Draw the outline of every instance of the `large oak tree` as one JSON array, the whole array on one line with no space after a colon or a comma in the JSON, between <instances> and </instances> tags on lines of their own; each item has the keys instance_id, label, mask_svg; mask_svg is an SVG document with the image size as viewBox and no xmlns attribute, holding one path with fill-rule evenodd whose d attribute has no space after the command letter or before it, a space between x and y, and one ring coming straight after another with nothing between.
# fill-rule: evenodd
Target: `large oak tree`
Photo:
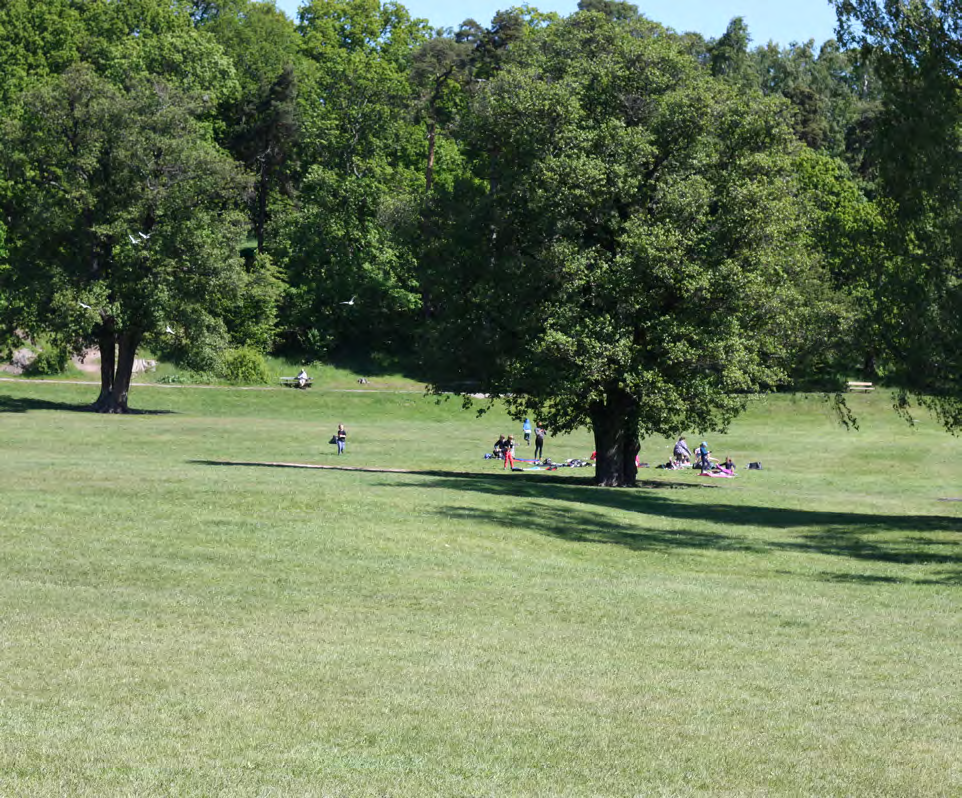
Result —
<instances>
[{"instance_id":1,"label":"large oak tree","mask_svg":"<svg viewBox=\"0 0 962 798\"><path fill-rule=\"evenodd\" d=\"M102 356L101 393L94 406L102 412L125 412L135 351L147 335L172 334L197 341L222 331L224 316L236 310L249 277L237 252L246 230L242 208L249 181L232 160L211 142L208 127L197 120L204 112L204 98L177 90L157 77L135 77L127 88L118 88L85 65L76 65L25 96L23 115L3 130L4 162L12 181L6 203L11 225L10 266L4 274L4 290L17 297L15 322L28 331L47 331L77 347L97 342Z\"/></svg>"},{"instance_id":2,"label":"large oak tree","mask_svg":"<svg viewBox=\"0 0 962 798\"><path fill-rule=\"evenodd\" d=\"M779 383L808 324L819 277L804 248L803 223L791 168L797 146L782 112L783 103L736 91L712 77L648 20L614 23L599 14L579 13L523 41L482 89L460 129L473 154L474 178L453 191L445 224L446 256L430 290L438 306L426 362L434 369L435 386L501 395L516 414L533 416L559 432L587 424L593 429L598 457L597 480L602 485L627 485L636 478L635 457L644 436L724 428L754 391Z\"/></svg>"}]
</instances>

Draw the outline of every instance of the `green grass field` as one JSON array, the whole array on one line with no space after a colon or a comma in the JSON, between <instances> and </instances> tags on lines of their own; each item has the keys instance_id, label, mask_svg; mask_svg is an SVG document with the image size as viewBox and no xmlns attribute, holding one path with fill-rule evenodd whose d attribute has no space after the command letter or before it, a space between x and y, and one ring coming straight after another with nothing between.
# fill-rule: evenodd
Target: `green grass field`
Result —
<instances>
[{"instance_id":1,"label":"green grass field","mask_svg":"<svg viewBox=\"0 0 962 798\"><path fill-rule=\"evenodd\" d=\"M846 433L818 397L759 399L725 436L708 436L715 455L731 454L742 468L736 480L709 480L690 473L644 470L644 488L594 489L585 470L510 474L481 457L500 432L521 432L497 410L483 417L414 393L141 387L130 394L141 414L111 418L77 411L97 394L90 385L4 381L0 394L0 796L956 796L962 794L962 504L962 466L962 445L925 416L914 430L894 416L884 395L852 397L862 430ZM556 460L590 453L588 433L549 439L545 453ZM350 430L348 454L339 460L327 441L341 420ZM668 459L670 441L646 441L641 456L652 464ZM367 471L255 465L276 462L376 468ZM762 460L763 471L745 471L748 460Z\"/></svg>"}]
</instances>

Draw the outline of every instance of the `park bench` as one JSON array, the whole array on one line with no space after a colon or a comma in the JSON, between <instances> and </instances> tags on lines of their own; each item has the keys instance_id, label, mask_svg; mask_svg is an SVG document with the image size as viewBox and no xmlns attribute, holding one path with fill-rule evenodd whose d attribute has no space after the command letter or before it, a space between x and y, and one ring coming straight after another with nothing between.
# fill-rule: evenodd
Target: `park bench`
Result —
<instances>
[{"instance_id":1,"label":"park bench","mask_svg":"<svg viewBox=\"0 0 962 798\"><path fill-rule=\"evenodd\" d=\"M280 380L281 385L287 387L302 388L308 388L312 386L313 379L309 377L305 378L302 387L301 382L297 377L281 377Z\"/></svg>"},{"instance_id":2,"label":"park bench","mask_svg":"<svg viewBox=\"0 0 962 798\"><path fill-rule=\"evenodd\" d=\"M874 385L870 382L866 382L849 381L847 385L848 391L861 392L870 392L874 390Z\"/></svg>"}]
</instances>

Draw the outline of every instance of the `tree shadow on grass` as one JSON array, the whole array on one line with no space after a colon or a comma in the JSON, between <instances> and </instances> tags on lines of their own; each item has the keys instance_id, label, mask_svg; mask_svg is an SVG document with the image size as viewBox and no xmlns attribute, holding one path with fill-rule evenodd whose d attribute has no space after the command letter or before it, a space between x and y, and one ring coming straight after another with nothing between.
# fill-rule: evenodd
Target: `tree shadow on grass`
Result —
<instances>
[{"instance_id":1,"label":"tree shadow on grass","mask_svg":"<svg viewBox=\"0 0 962 798\"><path fill-rule=\"evenodd\" d=\"M92 403L78 403L46 400L30 397L15 397L0 395L0 413L25 413L33 411L50 410L70 412L96 413ZM166 410L155 410L131 408L123 415L165 415L174 414L176 411Z\"/></svg>"},{"instance_id":2,"label":"tree shadow on grass","mask_svg":"<svg viewBox=\"0 0 962 798\"><path fill-rule=\"evenodd\" d=\"M381 473L402 473L428 478L414 483L383 482L380 486L395 489L440 489L479 493L493 498L491 509L444 506L435 512L444 517L518 528L573 542L618 545L630 550L710 549L762 553L777 551L814 554L901 565L939 565L962 566L962 518L932 515L889 515L708 503L688 503L679 499L694 490L700 495L717 495L718 485L674 481L646 480L636 489L608 489L595 487L589 477L548 474L475 473L282 463L208 461L197 460L197 464L226 466L315 469ZM797 532L795 539L767 541L750 540L718 530L741 527L769 528ZM666 518L676 522L674 530L653 529L630 521L615 520L590 508ZM962 581L962 568L937 573L932 579L916 580L917 584L957 585ZM500 501L509 498L531 500L522 512L504 513ZM864 577L864 584L887 580Z\"/></svg>"},{"instance_id":3,"label":"tree shadow on grass","mask_svg":"<svg viewBox=\"0 0 962 798\"><path fill-rule=\"evenodd\" d=\"M834 583L863 585L867 586L878 585L905 585L962 587L962 569L935 572L932 576L925 578L915 578L885 575L858 574L827 572L820 573L817 578L823 581Z\"/></svg>"},{"instance_id":4,"label":"tree shadow on grass","mask_svg":"<svg viewBox=\"0 0 962 798\"><path fill-rule=\"evenodd\" d=\"M532 529L532 520L542 514L551 519L548 525L537 524L538 531L564 539L588 542L616 543L634 549L652 548L644 540L654 535L657 546L711 548L732 550L797 552L904 565L939 565L962 566L962 518L937 515L894 515L781 508L682 501L675 491L606 489L573 484L571 479L540 481L449 476L443 480L403 487L454 489L485 494L497 499L516 498L532 500L532 513L525 512L517 525ZM588 522L594 514L576 505L668 518L687 531L679 532L652 530L628 523ZM797 532L792 539L763 542L740 539L720 530L741 527L769 528ZM487 514L491 523L512 523L501 510L477 511L473 516L479 521ZM463 513L462 509L448 507L438 511L448 516ZM709 486L686 484L690 488ZM647 485L667 486L660 482Z\"/></svg>"},{"instance_id":5,"label":"tree shadow on grass","mask_svg":"<svg viewBox=\"0 0 962 798\"><path fill-rule=\"evenodd\" d=\"M509 525L520 530L533 532L573 543L588 543L620 546L632 551L665 552L679 549L736 551L760 553L764 550L751 541L722 533L684 529L668 530L643 527L633 523L617 521L589 510L575 509L548 502L532 502L521 515L507 515L503 511L451 506L441 508L436 511L447 519L464 520L473 523L483 523L502 527Z\"/></svg>"}]
</instances>

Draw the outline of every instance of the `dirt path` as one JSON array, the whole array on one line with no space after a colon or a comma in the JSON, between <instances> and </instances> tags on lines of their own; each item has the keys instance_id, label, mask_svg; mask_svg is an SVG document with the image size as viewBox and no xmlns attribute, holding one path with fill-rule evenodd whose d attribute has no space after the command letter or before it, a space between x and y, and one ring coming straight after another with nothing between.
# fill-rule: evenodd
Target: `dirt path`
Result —
<instances>
[{"instance_id":1,"label":"dirt path","mask_svg":"<svg viewBox=\"0 0 962 798\"><path fill-rule=\"evenodd\" d=\"M265 391L284 390L283 386L243 386L188 384L175 384L131 382L131 387L173 389L197 389L251 391ZM45 379L26 379L15 377L0 377L0 382L10 382L27 383L32 385L47 384L89 385L100 386L100 381L85 380ZM359 393L424 394L424 390L363 388L354 389L348 388L324 388L312 387L312 391L328 392Z\"/></svg>"}]
</instances>

